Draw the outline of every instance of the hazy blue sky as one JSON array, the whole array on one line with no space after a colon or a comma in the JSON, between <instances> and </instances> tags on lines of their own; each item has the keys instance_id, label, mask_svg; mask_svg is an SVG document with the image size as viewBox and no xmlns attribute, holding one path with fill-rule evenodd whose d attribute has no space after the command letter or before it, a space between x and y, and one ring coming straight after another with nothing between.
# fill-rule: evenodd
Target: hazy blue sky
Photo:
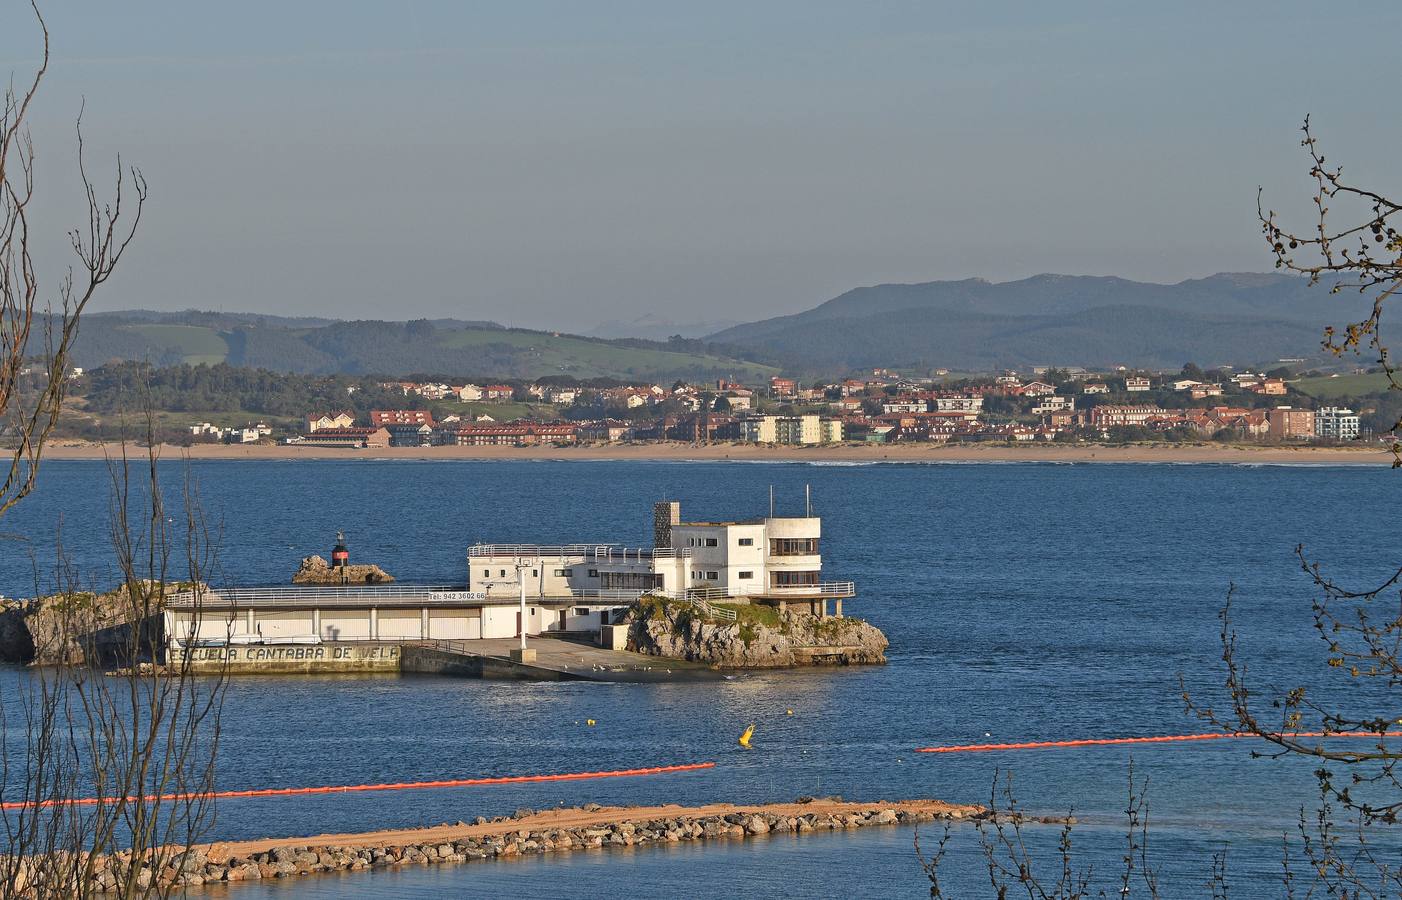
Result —
<instances>
[{"instance_id":1,"label":"hazy blue sky","mask_svg":"<svg viewBox=\"0 0 1402 900\"><path fill-rule=\"evenodd\" d=\"M1389 74L1402 19L1399 3L1234 3L634 2L213 3L69 0L47 4L55 61L33 124L50 201L71 204L71 121L83 96L94 158L121 151L152 183L148 223L100 307L211 308L366 317L454 316L575 329L651 311L679 322L748 319L802 310L857 284L982 276L1000 280L1042 272L1113 274L1158 281L1269 267L1255 221L1255 187L1265 185L1276 206L1303 210L1308 188L1296 128L1311 111L1330 155L1370 182L1402 189L1396 158L1402 124ZM23 2L0 0L0 66L22 74L35 60L36 35ZM67 204L44 221L59 229L75 221Z\"/></svg>"}]
</instances>

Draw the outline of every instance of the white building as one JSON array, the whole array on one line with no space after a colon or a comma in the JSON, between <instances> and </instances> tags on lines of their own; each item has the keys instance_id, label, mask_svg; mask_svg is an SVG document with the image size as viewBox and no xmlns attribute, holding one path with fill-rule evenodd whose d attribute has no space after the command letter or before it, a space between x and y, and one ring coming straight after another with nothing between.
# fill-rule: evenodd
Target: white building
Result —
<instances>
[{"instance_id":1,"label":"white building","mask_svg":"<svg viewBox=\"0 0 1402 900\"><path fill-rule=\"evenodd\" d=\"M1360 432L1360 417L1351 409L1336 407L1326 407L1315 410L1314 422L1315 437L1345 441L1357 439Z\"/></svg>"},{"instance_id":2,"label":"white building","mask_svg":"<svg viewBox=\"0 0 1402 900\"><path fill-rule=\"evenodd\" d=\"M469 592L491 599L519 599L521 582L525 578L528 601L548 604L575 604L574 611L560 620L566 629L598 627L600 614L627 605L640 594L653 591L669 596L708 599L742 598L802 607L822 616L827 613L827 599L835 599L839 615L842 599L855 593L851 582L822 582L819 516L776 517L720 522L681 522L680 503L665 501L654 508L654 547L628 548L606 544L579 544L560 546L478 544L469 549Z\"/></svg>"},{"instance_id":3,"label":"white building","mask_svg":"<svg viewBox=\"0 0 1402 900\"><path fill-rule=\"evenodd\" d=\"M947 412L981 412L985 398L981 395L970 395L968 396L944 396L936 397L933 402L934 411Z\"/></svg>"},{"instance_id":4,"label":"white building","mask_svg":"<svg viewBox=\"0 0 1402 900\"><path fill-rule=\"evenodd\" d=\"M1130 376L1125 379L1127 392L1145 392L1151 390L1152 384L1151 380L1147 377L1135 376Z\"/></svg>"}]
</instances>

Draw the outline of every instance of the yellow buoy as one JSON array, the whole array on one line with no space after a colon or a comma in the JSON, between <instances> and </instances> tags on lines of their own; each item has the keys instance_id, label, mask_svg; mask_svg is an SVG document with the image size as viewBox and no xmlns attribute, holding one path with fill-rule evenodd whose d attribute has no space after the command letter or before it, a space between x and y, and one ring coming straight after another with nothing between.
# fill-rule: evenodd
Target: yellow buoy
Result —
<instances>
[{"instance_id":1,"label":"yellow buoy","mask_svg":"<svg viewBox=\"0 0 1402 900\"><path fill-rule=\"evenodd\" d=\"M741 735L738 740L739 745L747 749L751 748L750 741L755 730L755 726L752 722L744 731Z\"/></svg>"},{"instance_id":2,"label":"yellow buoy","mask_svg":"<svg viewBox=\"0 0 1402 900\"><path fill-rule=\"evenodd\" d=\"M594 726L597 722L593 719L591 718L586 720L586 724L589 726Z\"/></svg>"},{"instance_id":3,"label":"yellow buoy","mask_svg":"<svg viewBox=\"0 0 1402 900\"><path fill-rule=\"evenodd\" d=\"M792 709L791 708L786 710L786 714L790 716L794 714Z\"/></svg>"}]
</instances>

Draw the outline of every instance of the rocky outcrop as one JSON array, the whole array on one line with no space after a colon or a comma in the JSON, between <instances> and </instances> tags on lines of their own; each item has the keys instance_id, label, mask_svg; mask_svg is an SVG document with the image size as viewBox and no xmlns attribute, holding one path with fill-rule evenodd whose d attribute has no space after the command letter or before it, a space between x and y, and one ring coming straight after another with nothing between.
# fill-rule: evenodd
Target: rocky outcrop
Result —
<instances>
[{"instance_id":1,"label":"rocky outcrop","mask_svg":"<svg viewBox=\"0 0 1402 900\"><path fill-rule=\"evenodd\" d=\"M129 600L126 587L105 593L76 592L23 600L0 600L0 663L46 665L60 664L110 666L124 665L132 661L150 661L160 644L160 625L158 588L149 583L140 583L149 594L138 594L136 602Z\"/></svg>"},{"instance_id":2,"label":"rocky outcrop","mask_svg":"<svg viewBox=\"0 0 1402 900\"><path fill-rule=\"evenodd\" d=\"M377 565L350 565L344 571L332 568L324 558L317 554L303 559L297 571L292 578L292 584L326 585L355 584L378 584L389 583L395 580L392 576Z\"/></svg>"},{"instance_id":3,"label":"rocky outcrop","mask_svg":"<svg viewBox=\"0 0 1402 900\"><path fill-rule=\"evenodd\" d=\"M736 621L721 620L708 608L685 602L644 596L630 610L625 621L629 626L627 649L640 653L705 663L722 668L779 668L820 665L882 664L888 642L881 630L859 619L844 617L819 617L809 614L781 613L768 607L738 607Z\"/></svg>"}]
</instances>

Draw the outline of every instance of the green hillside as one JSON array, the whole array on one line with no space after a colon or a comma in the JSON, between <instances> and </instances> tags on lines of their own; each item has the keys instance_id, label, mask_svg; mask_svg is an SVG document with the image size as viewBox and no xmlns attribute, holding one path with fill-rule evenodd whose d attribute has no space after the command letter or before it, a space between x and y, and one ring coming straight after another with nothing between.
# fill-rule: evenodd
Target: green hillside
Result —
<instances>
[{"instance_id":1,"label":"green hillside","mask_svg":"<svg viewBox=\"0 0 1402 900\"><path fill-rule=\"evenodd\" d=\"M498 352L503 346L512 348L512 354L531 368L531 373L521 373L521 377L537 377L550 374L565 374L580 378L606 377L627 378L631 377L654 378L661 374L675 373L679 376L730 375L742 380L765 379L780 372L777 368L724 357L639 347L580 337L550 333L480 329L462 329L438 334L438 344L442 347L482 354Z\"/></svg>"},{"instance_id":2,"label":"green hillside","mask_svg":"<svg viewBox=\"0 0 1402 900\"><path fill-rule=\"evenodd\" d=\"M757 362L725 356L696 341L681 345L633 339L613 340L498 327L489 323L420 320L412 322L360 321L306 325L305 321L193 312L186 314L167 314L159 321L111 312L84 318L74 356L76 364L90 368L119 360L142 361L161 366L220 363L287 373L407 376L418 374L461 379L532 379L552 375L646 381L701 380L726 377L749 381L764 380L780 370Z\"/></svg>"},{"instance_id":3,"label":"green hillside","mask_svg":"<svg viewBox=\"0 0 1402 900\"><path fill-rule=\"evenodd\" d=\"M229 345L220 333L208 327L191 325L153 324L135 324L123 327L129 332L139 336L153 346L177 351L184 356L181 361L192 365L213 364L225 361L229 354Z\"/></svg>"},{"instance_id":4,"label":"green hillside","mask_svg":"<svg viewBox=\"0 0 1402 900\"><path fill-rule=\"evenodd\" d=\"M1390 386L1387 376L1381 372L1372 374L1329 376L1301 379L1292 383L1292 387L1304 394L1323 400L1330 400L1342 397L1360 397L1388 390Z\"/></svg>"}]
</instances>

